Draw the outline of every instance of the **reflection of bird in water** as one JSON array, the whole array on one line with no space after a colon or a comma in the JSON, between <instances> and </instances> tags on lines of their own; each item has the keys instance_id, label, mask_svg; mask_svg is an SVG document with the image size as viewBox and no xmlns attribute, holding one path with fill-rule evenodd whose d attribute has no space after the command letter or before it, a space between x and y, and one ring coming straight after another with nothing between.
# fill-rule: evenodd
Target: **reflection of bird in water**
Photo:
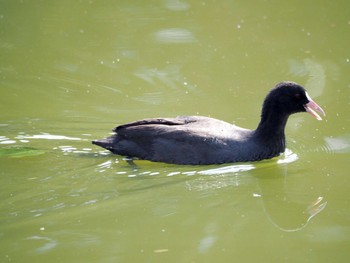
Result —
<instances>
[{"instance_id":1,"label":"reflection of bird in water","mask_svg":"<svg viewBox=\"0 0 350 263\"><path fill-rule=\"evenodd\" d=\"M262 193L260 195L265 213L270 222L279 229L286 232L291 232L298 231L306 227L309 221L318 214L324 210L327 204L323 197L320 196L316 198L310 196L310 194L306 194L299 189L295 190L293 186L300 181L292 181L293 176L288 174L286 165L282 164L283 165L272 166L266 167L265 174L261 175L263 171L260 171L258 183ZM257 170L253 170L254 173Z\"/></svg>"},{"instance_id":2,"label":"reflection of bird in water","mask_svg":"<svg viewBox=\"0 0 350 263\"><path fill-rule=\"evenodd\" d=\"M266 204L266 200L264 201L265 207L265 211L268 217L273 224L274 225L281 230L287 232L293 232L298 231L306 227L310 220L322 211L323 211L327 204L327 202L322 202L324 198L323 197L319 197L314 200L305 208L305 205L303 204L294 203L290 201L286 201L282 204L280 203L278 204L282 206L274 207L277 209L273 211L270 206L267 211Z\"/></svg>"}]
</instances>

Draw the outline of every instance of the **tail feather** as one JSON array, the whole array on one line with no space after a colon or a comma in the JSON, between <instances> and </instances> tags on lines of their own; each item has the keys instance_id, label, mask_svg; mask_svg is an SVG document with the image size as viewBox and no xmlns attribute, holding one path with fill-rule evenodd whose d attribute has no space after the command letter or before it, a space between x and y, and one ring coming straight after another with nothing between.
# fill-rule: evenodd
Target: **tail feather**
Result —
<instances>
[{"instance_id":1,"label":"tail feather","mask_svg":"<svg viewBox=\"0 0 350 263\"><path fill-rule=\"evenodd\" d=\"M93 144L97 145L108 150L112 151L112 150L115 146L118 140L117 140L116 136L113 136L102 139L94 140L93 139L92 144Z\"/></svg>"},{"instance_id":2,"label":"tail feather","mask_svg":"<svg viewBox=\"0 0 350 263\"><path fill-rule=\"evenodd\" d=\"M92 143L112 152L112 153L124 156L128 156L137 157L143 159L148 155L146 154L150 155L149 150L151 148L145 148L141 146L136 142L132 140L128 140L124 138L122 138L117 135L113 135L111 136L103 139L93 140Z\"/></svg>"},{"instance_id":3,"label":"tail feather","mask_svg":"<svg viewBox=\"0 0 350 263\"><path fill-rule=\"evenodd\" d=\"M105 139L101 139L99 140L93 140L92 143L93 144L97 145L104 148L107 148L110 143Z\"/></svg>"}]
</instances>

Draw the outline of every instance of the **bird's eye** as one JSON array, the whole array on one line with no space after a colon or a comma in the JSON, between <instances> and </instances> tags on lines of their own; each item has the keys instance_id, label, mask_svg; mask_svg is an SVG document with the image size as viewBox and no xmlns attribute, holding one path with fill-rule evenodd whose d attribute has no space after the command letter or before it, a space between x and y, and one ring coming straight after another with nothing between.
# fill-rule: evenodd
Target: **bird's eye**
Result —
<instances>
[{"instance_id":1,"label":"bird's eye","mask_svg":"<svg viewBox=\"0 0 350 263\"><path fill-rule=\"evenodd\" d=\"M295 95L294 93L294 98L298 100L301 99L301 94L300 93L296 93Z\"/></svg>"}]
</instances>

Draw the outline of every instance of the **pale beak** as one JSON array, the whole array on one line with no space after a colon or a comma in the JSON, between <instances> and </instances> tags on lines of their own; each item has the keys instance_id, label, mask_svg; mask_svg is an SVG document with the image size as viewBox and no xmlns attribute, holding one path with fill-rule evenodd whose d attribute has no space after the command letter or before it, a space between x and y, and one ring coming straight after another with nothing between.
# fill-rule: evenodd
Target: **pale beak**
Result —
<instances>
[{"instance_id":1,"label":"pale beak","mask_svg":"<svg viewBox=\"0 0 350 263\"><path fill-rule=\"evenodd\" d=\"M326 116L325 112L324 111L317 103L312 100L306 92L306 96L309 102L308 103L304 105L305 110L312 115L318 120L322 120L322 119L318 113L320 113L324 116Z\"/></svg>"}]
</instances>

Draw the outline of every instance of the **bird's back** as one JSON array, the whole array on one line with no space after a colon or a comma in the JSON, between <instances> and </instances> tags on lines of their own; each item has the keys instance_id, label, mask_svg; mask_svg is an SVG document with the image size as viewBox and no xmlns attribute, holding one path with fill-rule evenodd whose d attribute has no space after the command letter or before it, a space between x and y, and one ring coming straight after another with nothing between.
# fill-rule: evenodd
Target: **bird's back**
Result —
<instances>
[{"instance_id":1,"label":"bird's back","mask_svg":"<svg viewBox=\"0 0 350 263\"><path fill-rule=\"evenodd\" d=\"M231 162L243 160L246 156L243 152L249 150L245 145L244 149L241 143L250 138L252 131L235 126L223 121L207 117L197 116L184 116L186 117L168 118L148 119L119 126L114 129L117 133L111 137L93 142L117 154L135 157L155 161L183 164L202 164Z\"/></svg>"}]
</instances>

